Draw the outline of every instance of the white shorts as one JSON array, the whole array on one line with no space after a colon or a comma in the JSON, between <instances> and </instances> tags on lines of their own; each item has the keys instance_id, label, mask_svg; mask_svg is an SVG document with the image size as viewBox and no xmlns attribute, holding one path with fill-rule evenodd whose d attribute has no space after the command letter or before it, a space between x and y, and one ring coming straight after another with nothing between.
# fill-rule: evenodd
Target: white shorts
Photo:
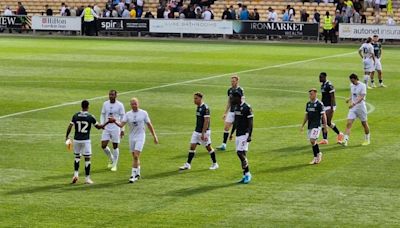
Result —
<instances>
[{"instance_id":1,"label":"white shorts","mask_svg":"<svg viewBox=\"0 0 400 228\"><path fill-rule=\"evenodd\" d=\"M370 58L367 58L363 59L364 72L371 72L375 71L375 68L373 60Z\"/></svg>"},{"instance_id":2,"label":"white shorts","mask_svg":"<svg viewBox=\"0 0 400 228\"><path fill-rule=\"evenodd\" d=\"M235 119L235 113L233 112L228 112L225 119L225 122L229 123L233 123Z\"/></svg>"},{"instance_id":3,"label":"white shorts","mask_svg":"<svg viewBox=\"0 0 400 228\"><path fill-rule=\"evenodd\" d=\"M211 131L209 130L207 130L205 134L205 135L207 138L207 140L205 141L201 140L201 133L194 131L191 138L191 144L196 144L206 146L211 145Z\"/></svg>"},{"instance_id":4,"label":"white shorts","mask_svg":"<svg viewBox=\"0 0 400 228\"><path fill-rule=\"evenodd\" d=\"M244 134L246 135L237 136L236 139L236 151L248 151L249 143L247 142L248 136L248 134Z\"/></svg>"},{"instance_id":5,"label":"white shorts","mask_svg":"<svg viewBox=\"0 0 400 228\"><path fill-rule=\"evenodd\" d=\"M365 104L360 104L354 107L349 110L348 117L346 118L353 120L357 118L359 118L362 122L367 121L367 110Z\"/></svg>"},{"instance_id":6,"label":"white shorts","mask_svg":"<svg viewBox=\"0 0 400 228\"><path fill-rule=\"evenodd\" d=\"M332 109L331 106L324 106L324 111L331 110ZM333 109L333 111L336 111L336 106L334 106Z\"/></svg>"},{"instance_id":7,"label":"white shorts","mask_svg":"<svg viewBox=\"0 0 400 228\"><path fill-rule=\"evenodd\" d=\"M111 141L113 143L120 143L120 135L121 131L118 127L118 129L112 130L103 130L102 135L101 141Z\"/></svg>"},{"instance_id":8,"label":"white shorts","mask_svg":"<svg viewBox=\"0 0 400 228\"><path fill-rule=\"evenodd\" d=\"M130 152L137 151L142 152L145 142L145 135L141 136L136 136L134 137L130 136L129 142Z\"/></svg>"},{"instance_id":9,"label":"white shorts","mask_svg":"<svg viewBox=\"0 0 400 228\"><path fill-rule=\"evenodd\" d=\"M81 155L86 156L90 156L92 154L91 147L91 141L89 140L82 140L84 141L77 140L73 140L73 142L74 154L79 156Z\"/></svg>"},{"instance_id":10,"label":"white shorts","mask_svg":"<svg viewBox=\"0 0 400 228\"><path fill-rule=\"evenodd\" d=\"M307 136L308 139L314 139L314 140L318 139L321 132L321 128L319 127L320 128L316 128L308 129Z\"/></svg>"},{"instance_id":11,"label":"white shorts","mask_svg":"<svg viewBox=\"0 0 400 228\"><path fill-rule=\"evenodd\" d=\"M382 65L380 59L381 58L376 58L375 61L375 70L378 71L382 71Z\"/></svg>"}]
</instances>

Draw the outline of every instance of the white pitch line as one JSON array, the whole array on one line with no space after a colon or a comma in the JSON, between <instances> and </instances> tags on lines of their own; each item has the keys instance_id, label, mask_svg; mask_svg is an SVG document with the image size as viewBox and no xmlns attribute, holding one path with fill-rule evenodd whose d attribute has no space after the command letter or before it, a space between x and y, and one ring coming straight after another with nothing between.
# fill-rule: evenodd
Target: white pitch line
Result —
<instances>
[{"instance_id":1,"label":"white pitch line","mask_svg":"<svg viewBox=\"0 0 400 228\"><path fill-rule=\"evenodd\" d=\"M217 75L196 79L189 80L185 81L172 83L135 90L127 91L119 93L119 95L124 95L126 94L142 92L151 90L164 88L178 85L192 83L212 79L218 78L231 75L238 74L248 73L263 70L282 67L292 65L305 63L320 60L344 56L356 53L354 52L350 52L346 53L321 57L306 60L294 61L292 62L263 67L246 70ZM30 113L47 110L66 106L79 104L82 101L78 101L68 102L41 108L24 111L9 114L1 116L0 115L0 119L3 119ZM107 98L109 96L100 96L87 99L90 101Z\"/></svg>"}]
</instances>

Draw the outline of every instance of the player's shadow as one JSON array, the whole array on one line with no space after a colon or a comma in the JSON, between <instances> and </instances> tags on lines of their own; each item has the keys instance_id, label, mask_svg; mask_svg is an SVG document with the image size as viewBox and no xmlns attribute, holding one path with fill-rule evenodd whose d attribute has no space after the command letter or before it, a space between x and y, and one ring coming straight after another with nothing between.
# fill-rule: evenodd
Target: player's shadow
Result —
<instances>
[{"instance_id":1,"label":"player's shadow","mask_svg":"<svg viewBox=\"0 0 400 228\"><path fill-rule=\"evenodd\" d=\"M203 186L192 188L188 188L180 189L172 191L166 193L166 195L173 196L185 197L194 195L208 192L216 190L230 187L239 185L238 184L238 183L231 182L233 183L212 185Z\"/></svg>"},{"instance_id":2,"label":"player's shadow","mask_svg":"<svg viewBox=\"0 0 400 228\"><path fill-rule=\"evenodd\" d=\"M107 188L120 185L127 184L129 183L126 179L122 179L113 182L101 183L97 183L90 185L84 184L81 182L77 184L73 185L69 183L55 184L43 186L33 187L22 188L14 191L7 192L8 195L16 195L31 194L43 192L56 192L61 190L64 191L85 191L88 189L96 189Z\"/></svg>"},{"instance_id":3,"label":"player's shadow","mask_svg":"<svg viewBox=\"0 0 400 228\"><path fill-rule=\"evenodd\" d=\"M49 180L64 179L68 179L72 177L71 175L72 175L71 173L68 173L59 175L46 176L41 179L44 180ZM100 173L108 172L110 170L105 168L106 169L99 169L93 170L92 169L91 174Z\"/></svg>"},{"instance_id":4,"label":"player's shadow","mask_svg":"<svg viewBox=\"0 0 400 228\"><path fill-rule=\"evenodd\" d=\"M259 173L277 173L288 172L294 170L298 170L312 165L306 164L297 164L295 165L279 167L276 167L263 170L256 172Z\"/></svg>"},{"instance_id":5,"label":"player's shadow","mask_svg":"<svg viewBox=\"0 0 400 228\"><path fill-rule=\"evenodd\" d=\"M296 146L284 147L271 150L273 152L286 153L302 151L308 149L312 150L311 149L311 145L305 145L303 146Z\"/></svg>"},{"instance_id":6,"label":"player's shadow","mask_svg":"<svg viewBox=\"0 0 400 228\"><path fill-rule=\"evenodd\" d=\"M150 179L156 179L165 178L178 175L183 175L192 173L196 173L208 171L208 169L201 169L199 170L195 170L185 171L175 170L159 173L158 173L147 175L143 178Z\"/></svg>"}]
</instances>

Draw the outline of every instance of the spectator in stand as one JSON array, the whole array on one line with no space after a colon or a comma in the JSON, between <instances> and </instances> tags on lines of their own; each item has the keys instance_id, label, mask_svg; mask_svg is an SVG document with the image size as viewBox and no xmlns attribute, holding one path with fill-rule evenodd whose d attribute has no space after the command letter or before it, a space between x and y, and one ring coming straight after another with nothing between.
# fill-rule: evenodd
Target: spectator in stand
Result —
<instances>
[{"instance_id":1,"label":"spectator in stand","mask_svg":"<svg viewBox=\"0 0 400 228\"><path fill-rule=\"evenodd\" d=\"M337 37L339 30L340 23L343 23L343 17L340 11L338 10L336 10L336 12L334 22L334 34L335 42L337 42Z\"/></svg>"},{"instance_id":2,"label":"spectator in stand","mask_svg":"<svg viewBox=\"0 0 400 228\"><path fill-rule=\"evenodd\" d=\"M107 8L105 8L102 13L102 17L104 18L108 18L111 17L111 11Z\"/></svg>"},{"instance_id":3,"label":"spectator in stand","mask_svg":"<svg viewBox=\"0 0 400 228\"><path fill-rule=\"evenodd\" d=\"M388 1L386 0L380 0L380 7L379 5L380 9L388 8L387 7Z\"/></svg>"},{"instance_id":4,"label":"spectator in stand","mask_svg":"<svg viewBox=\"0 0 400 228\"><path fill-rule=\"evenodd\" d=\"M234 20L238 19L237 18L237 15L235 10L233 6L234 5L230 5L229 10L231 15L231 19Z\"/></svg>"},{"instance_id":5,"label":"spectator in stand","mask_svg":"<svg viewBox=\"0 0 400 228\"><path fill-rule=\"evenodd\" d=\"M111 13L111 17L119 17L118 8L120 7L117 5L115 6L114 6Z\"/></svg>"},{"instance_id":6,"label":"spectator in stand","mask_svg":"<svg viewBox=\"0 0 400 228\"><path fill-rule=\"evenodd\" d=\"M270 22L277 22L278 20L278 16L276 12L275 12L273 8L269 7L268 10L267 20Z\"/></svg>"},{"instance_id":7,"label":"spectator in stand","mask_svg":"<svg viewBox=\"0 0 400 228\"><path fill-rule=\"evenodd\" d=\"M101 15L102 13L102 11L100 7L96 4L95 4L93 8L93 9L97 15Z\"/></svg>"},{"instance_id":8,"label":"spectator in stand","mask_svg":"<svg viewBox=\"0 0 400 228\"><path fill-rule=\"evenodd\" d=\"M105 6L105 8L109 11L112 9L113 5L113 1L112 0L108 0Z\"/></svg>"},{"instance_id":9,"label":"spectator in stand","mask_svg":"<svg viewBox=\"0 0 400 228\"><path fill-rule=\"evenodd\" d=\"M165 8L164 6L160 4L157 8L157 18L164 18L164 14Z\"/></svg>"},{"instance_id":10,"label":"spectator in stand","mask_svg":"<svg viewBox=\"0 0 400 228\"><path fill-rule=\"evenodd\" d=\"M374 9L375 13L379 13L380 11L380 0L374 0Z\"/></svg>"},{"instance_id":11,"label":"spectator in stand","mask_svg":"<svg viewBox=\"0 0 400 228\"><path fill-rule=\"evenodd\" d=\"M70 9L66 4L65 7L65 11L64 16L71 16L71 12Z\"/></svg>"},{"instance_id":12,"label":"spectator in stand","mask_svg":"<svg viewBox=\"0 0 400 228\"><path fill-rule=\"evenodd\" d=\"M241 3L238 3L237 5L238 7L237 18L240 19L240 16L243 9L243 7Z\"/></svg>"},{"instance_id":13,"label":"spectator in stand","mask_svg":"<svg viewBox=\"0 0 400 228\"><path fill-rule=\"evenodd\" d=\"M289 22L289 14L287 10L282 10L282 22Z\"/></svg>"},{"instance_id":14,"label":"spectator in stand","mask_svg":"<svg viewBox=\"0 0 400 228\"><path fill-rule=\"evenodd\" d=\"M12 16L13 14L13 13L9 6L6 6L4 12L4 14L2 15L7 16Z\"/></svg>"},{"instance_id":15,"label":"spectator in stand","mask_svg":"<svg viewBox=\"0 0 400 228\"><path fill-rule=\"evenodd\" d=\"M353 13L351 20L351 23L361 23L361 17L359 13L360 12L357 12L354 8Z\"/></svg>"},{"instance_id":16,"label":"spectator in stand","mask_svg":"<svg viewBox=\"0 0 400 228\"><path fill-rule=\"evenodd\" d=\"M346 0L345 3L345 14L344 23L350 23L350 20L353 14L353 4L352 0Z\"/></svg>"},{"instance_id":17,"label":"spectator in stand","mask_svg":"<svg viewBox=\"0 0 400 228\"><path fill-rule=\"evenodd\" d=\"M303 22L308 22L308 19L310 15L307 13L305 9L303 9L299 12L301 13L300 18L301 16L300 21Z\"/></svg>"},{"instance_id":18,"label":"spectator in stand","mask_svg":"<svg viewBox=\"0 0 400 228\"><path fill-rule=\"evenodd\" d=\"M210 8L206 6L204 12L202 14L202 19L207 20L212 20L212 14Z\"/></svg>"},{"instance_id":19,"label":"spectator in stand","mask_svg":"<svg viewBox=\"0 0 400 228\"><path fill-rule=\"evenodd\" d=\"M77 15L77 11L76 6L75 8L74 6L70 8L70 14L72 17L76 17Z\"/></svg>"},{"instance_id":20,"label":"spectator in stand","mask_svg":"<svg viewBox=\"0 0 400 228\"><path fill-rule=\"evenodd\" d=\"M137 14L135 6L132 2L129 7L130 13L130 18L134 19L135 18L137 17Z\"/></svg>"},{"instance_id":21,"label":"spectator in stand","mask_svg":"<svg viewBox=\"0 0 400 228\"><path fill-rule=\"evenodd\" d=\"M113 5L114 7L120 3L120 0L113 0Z\"/></svg>"},{"instance_id":22,"label":"spectator in stand","mask_svg":"<svg viewBox=\"0 0 400 228\"><path fill-rule=\"evenodd\" d=\"M339 1L336 6L336 10L339 10L340 12L344 10L345 9L345 5L344 0L339 0Z\"/></svg>"},{"instance_id":23,"label":"spectator in stand","mask_svg":"<svg viewBox=\"0 0 400 228\"><path fill-rule=\"evenodd\" d=\"M84 6L80 6L79 8L78 6L76 13L77 15L81 15L84 9Z\"/></svg>"},{"instance_id":24,"label":"spectator in stand","mask_svg":"<svg viewBox=\"0 0 400 228\"><path fill-rule=\"evenodd\" d=\"M121 16L123 18L130 18L131 16L131 14L129 13L131 13L128 9L124 8L122 11Z\"/></svg>"},{"instance_id":25,"label":"spectator in stand","mask_svg":"<svg viewBox=\"0 0 400 228\"><path fill-rule=\"evenodd\" d=\"M186 14L186 18L191 19L195 19L196 17L195 9L195 5L191 4L190 3Z\"/></svg>"},{"instance_id":26,"label":"spectator in stand","mask_svg":"<svg viewBox=\"0 0 400 228\"><path fill-rule=\"evenodd\" d=\"M61 3L60 16L66 16L65 10L66 12L66 6L64 2Z\"/></svg>"},{"instance_id":27,"label":"spectator in stand","mask_svg":"<svg viewBox=\"0 0 400 228\"><path fill-rule=\"evenodd\" d=\"M129 9L130 6L132 2L132 0L125 0L125 8L128 9Z\"/></svg>"},{"instance_id":28,"label":"spectator in stand","mask_svg":"<svg viewBox=\"0 0 400 228\"><path fill-rule=\"evenodd\" d=\"M47 5L45 5L46 13L45 11L46 16L53 16L53 10Z\"/></svg>"},{"instance_id":29,"label":"spectator in stand","mask_svg":"<svg viewBox=\"0 0 400 228\"><path fill-rule=\"evenodd\" d=\"M242 10L240 14L240 20L249 20L249 12L246 5L243 5L242 8Z\"/></svg>"},{"instance_id":30,"label":"spectator in stand","mask_svg":"<svg viewBox=\"0 0 400 228\"><path fill-rule=\"evenodd\" d=\"M364 0L364 7L365 9L369 8L373 8L374 6L374 0Z\"/></svg>"},{"instance_id":31,"label":"spectator in stand","mask_svg":"<svg viewBox=\"0 0 400 228\"><path fill-rule=\"evenodd\" d=\"M225 6L224 9L221 19L224 20L228 20L232 19L231 14L227 6Z\"/></svg>"},{"instance_id":32,"label":"spectator in stand","mask_svg":"<svg viewBox=\"0 0 400 228\"><path fill-rule=\"evenodd\" d=\"M194 18L198 19L202 19L202 11L200 6L196 6L195 9L195 13L196 17Z\"/></svg>"},{"instance_id":33,"label":"spectator in stand","mask_svg":"<svg viewBox=\"0 0 400 228\"><path fill-rule=\"evenodd\" d=\"M142 0L136 0L136 8L137 18L141 18L143 13L144 3L144 1Z\"/></svg>"},{"instance_id":34,"label":"spectator in stand","mask_svg":"<svg viewBox=\"0 0 400 228\"><path fill-rule=\"evenodd\" d=\"M361 23L364 24L366 24L366 16L364 12L366 12L362 9L360 12L361 19Z\"/></svg>"},{"instance_id":35,"label":"spectator in stand","mask_svg":"<svg viewBox=\"0 0 400 228\"><path fill-rule=\"evenodd\" d=\"M163 17L165 19L169 19L171 14L171 10L169 5L168 8L167 6L164 10Z\"/></svg>"},{"instance_id":36,"label":"spectator in stand","mask_svg":"<svg viewBox=\"0 0 400 228\"><path fill-rule=\"evenodd\" d=\"M144 16L144 18L154 18L154 15L150 12L152 11L147 11Z\"/></svg>"},{"instance_id":37,"label":"spectator in stand","mask_svg":"<svg viewBox=\"0 0 400 228\"><path fill-rule=\"evenodd\" d=\"M314 11L313 20L314 23L320 23L320 14L315 7Z\"/></svg>"},{"instance_id":38,"label":"spectator in stand","mask_svg":"<svg viewBox=\"0 0 400 228\"><path fill-rule=\"evenodd\" d=\"M360 12L361 8L362 10L362 5L359 0L354 0L353 5L354 9L358 12Z\"/></svg>"},{"instance_id":39,"label":"spectator in stand","mask_svg":"<svg viewBox=\"0 0 400 228\"><path fill-rule=\"evenodd\" d=\"M396 24L395 20L393 19L393 15L388 15L387 22L386 24L389 26L395 26Z\"/></svg>"},{"instance_id":40,"label":"spectator in stand","mask_svg":"<svg viewBox=\"0 0 400 228\"><path fill-rule=\"evenodd\" d=\"M18 7L16 13L16 15L27 15L27 12L25 8L21 2L18 2Z\"/></svg>"},{"instance_id":41,"label":"spectator in stand","mask_svg":"<svg viewBox=\"0 0 400 228\"><path fill-rule=\"evenodd\" d=\"M258 12L258 9L256 8L255 7L253 12L254 14L254 19L252 20L259 21L260 20L260 16Z\"/></svg>"},{"instance_id":42,"label":"spectator in stand","mask_svg":"<svg viewBox=\"0 0 400 228\"><path fill-rule=\"evenodd\" d=\"M118 4L120 12L121 14L126 7L125 6L125 0L120 0L120 2Z\"/></svg>"},{"instance_id":43,"label":"spectator in stand","mask_svg":"<svg viewBox=\"0 0 400 228\"><path fill-rule=\"evenodd\" d=\"M287 5L287 10L289 17L289 21L293 22L295 18L295 11L293 7L290 6L292 5Z\"/></svg>"}]
</instances>

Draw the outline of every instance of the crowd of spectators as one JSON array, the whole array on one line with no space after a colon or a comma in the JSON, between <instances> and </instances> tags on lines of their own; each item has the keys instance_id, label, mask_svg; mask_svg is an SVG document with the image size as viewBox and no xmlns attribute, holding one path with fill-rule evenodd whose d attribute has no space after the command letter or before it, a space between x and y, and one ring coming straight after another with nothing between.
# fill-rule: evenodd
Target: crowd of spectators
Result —
<instances>
[{"instance_id":1,"label":"crowd of spectators","mask_svg":"<svg viewBox=\"0 0 400 228\"><path fill-rule=\"evenodd\" d=\"M212 7L214 0L159 0L159 5L154 15L151 11L143 12L145 0L108 0L103 10L97 5L92 6L94 11L99 17L145 18L162 18L166 19L181 18L211 20L215 19L215 17L219 17L224 20L260 20L260 14L266 13L268 21L274 22L278 21L287 22L292 22L296 20L296 12L295 8L289 5L284 9L274 9L269 7L267 12L259 12L257 8L250 9L245 5L241 3L234 5L226 6L221 16L215 14ZM381 10L387 7L388 0L316 0L318 4L322 2L335 4L336 8L335 23L366 23L367 19L365 13L367 8L373 8L374 23L378 24L382 23L381 18ZM70 7L66 4L62 3L59 10L59 13L55 12L47 5L41 15L54 16L80 16L86 6ZM325 14L325 12L319 12L315 8L311 16L304 7L298 8L301 22L321 22L321 14ZM18 2L18 7L14 12L8 5L4 10L3 15L27 15L27 11L21 2ZM386 24L393 25L396 23L392 15L388 15ZM303 3L311 0L302 0Z\"/></svg>"}]
</instances>

